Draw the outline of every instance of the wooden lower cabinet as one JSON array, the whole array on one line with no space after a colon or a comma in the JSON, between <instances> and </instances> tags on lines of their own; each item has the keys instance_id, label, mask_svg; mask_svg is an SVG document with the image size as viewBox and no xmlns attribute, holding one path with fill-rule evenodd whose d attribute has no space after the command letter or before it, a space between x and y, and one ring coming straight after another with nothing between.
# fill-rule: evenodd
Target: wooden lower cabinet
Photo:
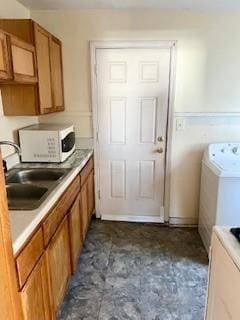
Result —
<instances>
[{"instance_id":1,"label":"wooden lower cabinet","mask_svg":"<svg viewBox=\"0 0 240 320\"><path fill-rule=\"evenodd\" d=\"M18 275L19 287L24 317L24 320L49 320L56 319L56 315L64 296L70 275L75 272L77 264L90 221L94 207L94 187L93 170L90 171L88 162L87 173L83 171L83 183L80 191L80 177L78 176L70 185L68 189L28 241L26 245L15 258L16 269Z\"/></svg>"},{"instance_id":2,"label":"wooden lower cabinet","mask_svg":"<svg viewBox=\"0 0 240 320\"><path fill-rule=\"evenodd\" d=\"M212 239L212 243L209 273L208 294L206 312L206 320L238 320L240 317L240 311L239 296L238 296L240 285L240 270L232 259L227 250L221 242L216 234L214 232Z\"/></svg>"},{"instance_id":3,"label":"wooden lower cabinet","mask_svg":"<svg viewBox=\"0 0 240 320\"><path fill-rule=\"evenodd\" d=\"M89 222L88 207L88 190L87 183L85 183L81 188L80 196L81 200L81 214L82 232L82 239L84 242L86 235L87 231Z\"/></svg>"},{"instance_id":4,"label":"wooden lower cabinet","mask_svg":"<svg viewBox=\"0 0 240 320\"><path fill-rule=\"evenodd\" d=\"M46 258L44 254L40 259L36 266L33 270L25 285L20 293L22 302L22 307L24 316L24 320L31 320L35 319L42 320L47 320L52 319L49 290L48 276L46 264Z\"/></svg>"},{"instance_id":5,"label":"wooden lower cabinet","mask_svg":"<svg viewBox=\"0 0 240 320\"><path fill-rule=\"evenodd\" d=\"M53 312L55 315L63 299L66 288L71 271L70 264L70 254L68 221L66 216L54 235L46 251L47 263L49 276L50 286L50 290L52 298Z\"/></svg>"},{"instance_id":6,"label":"wooden lower cabinet","mask_svg":"<svg viewBox=\"0 0 240 320\"><path fill-rule=\"evenodd\" d=\"M75 272L78 260L82 247L82 235L80 215L80 194L76 199L69 213L69 228L71 247L71 261L72 273L74 273Z\"/></svg>"},{"instance_id":7,"label":"wooden lower cabinet","mask_svg":"<svg viewBox=\"0 0 240 320\"><path fill-rule=\"evenodd\" d=\"M90 221L94 210L95 205L94 196L94 174L93 169L89 175L87 182L88 196L88 213L89 219Z\"/></svg>"}]
</instances>

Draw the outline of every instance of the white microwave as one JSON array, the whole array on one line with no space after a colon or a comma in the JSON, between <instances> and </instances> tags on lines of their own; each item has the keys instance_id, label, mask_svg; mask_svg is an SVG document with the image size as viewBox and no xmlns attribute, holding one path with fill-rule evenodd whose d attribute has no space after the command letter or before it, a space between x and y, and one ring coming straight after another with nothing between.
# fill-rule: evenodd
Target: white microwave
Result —
<instances>
[{"instance_id":1,"label":"white microwave","mask_svg":"<svg viewBox=\"0 0 240 320\"><path fill-rule=\"evenodd\" d=\"M73 125L59 124L37 124L19 130L19 136L21 152L21 160L24 162L63 162L74 152L75 148L75 134Z\"/></svg>"}]
</instances>

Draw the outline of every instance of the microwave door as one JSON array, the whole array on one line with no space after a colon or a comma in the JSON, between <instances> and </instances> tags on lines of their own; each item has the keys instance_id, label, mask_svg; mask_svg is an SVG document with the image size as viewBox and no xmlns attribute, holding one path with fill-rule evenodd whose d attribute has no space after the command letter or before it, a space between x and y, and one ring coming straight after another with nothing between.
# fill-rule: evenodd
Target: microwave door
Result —
<instances>
[{"instance_id":1,"label":"microwave door","mask_svg":"<svg viewBox=\"0 0 240 320\"><path fill-rule=\"evenodd\" d=\"M75 145L75 134L74 132L70 132L63 140L62 138L62 153L67 153L73 149Z\"/></svg>"}]
</instances>

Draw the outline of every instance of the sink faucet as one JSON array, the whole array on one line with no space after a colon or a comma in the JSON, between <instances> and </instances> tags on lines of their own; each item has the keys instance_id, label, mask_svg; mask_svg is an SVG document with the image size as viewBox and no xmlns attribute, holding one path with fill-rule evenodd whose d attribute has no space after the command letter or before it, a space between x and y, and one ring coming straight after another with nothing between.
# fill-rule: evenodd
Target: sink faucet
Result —
<instances>
[{"instance_id":1,"label":"sink faucet","mask_svg":"<svg viewBox=\"0 0 240 320\"><path fill-rule=\"evenodd\" d=\"M20 159L21 151L20 147L16 144L10 141L0 141L0 145L8 145L14 147L16 151L19 156ZM6 161L3 161L4 171L6 172L7 170Z\"/></svg>"}]
</instances>

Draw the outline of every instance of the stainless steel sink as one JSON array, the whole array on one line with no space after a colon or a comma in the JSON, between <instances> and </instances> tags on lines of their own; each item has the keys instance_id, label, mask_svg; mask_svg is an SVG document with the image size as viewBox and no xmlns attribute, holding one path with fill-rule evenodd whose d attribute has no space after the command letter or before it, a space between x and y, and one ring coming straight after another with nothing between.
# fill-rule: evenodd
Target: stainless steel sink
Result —
<instances>
[{"instance_id":1,"label":"stainless steel sink","mask_svg":"<svg viewBox=\"0 0 240 320\"><path fill-rule=\"evenodd\" d=\"M10 185L7 185L7 194L9 207L12 209L26 210L33 209L37 208L40 204L40 201L43 197L48 191L48 188L27 184L29 185L19 184L14 184Z\"/></svg>"},{"instance_id":2,"label":"stainless steel sink","mask_svg":"<svg viewBox=\"0 0 240 320\"><path fill-rule=\"evenodd\" d=\"M12 173L11 170L6 178L6 182L9 184L10 183L28 183L44 181L56 181L66 175L66 173L70 170L66 169L43 169L39 168L41 169L14 169Z\"/></svg>"},{"instance_id":3,"label":"stainless steel sink","mask_svg":"<svg viewBox=\"0 0 240 320\"><path fill-rule=\"evenodd\" d=\"M6 176L7 190L9 209L14 210L32 210L38 208L42 203L56 187L57 187L70 171L72 169L33 168L29 168L25 169L21 168L17 168L9 171Z\"/></svg>"}]
</instances>

